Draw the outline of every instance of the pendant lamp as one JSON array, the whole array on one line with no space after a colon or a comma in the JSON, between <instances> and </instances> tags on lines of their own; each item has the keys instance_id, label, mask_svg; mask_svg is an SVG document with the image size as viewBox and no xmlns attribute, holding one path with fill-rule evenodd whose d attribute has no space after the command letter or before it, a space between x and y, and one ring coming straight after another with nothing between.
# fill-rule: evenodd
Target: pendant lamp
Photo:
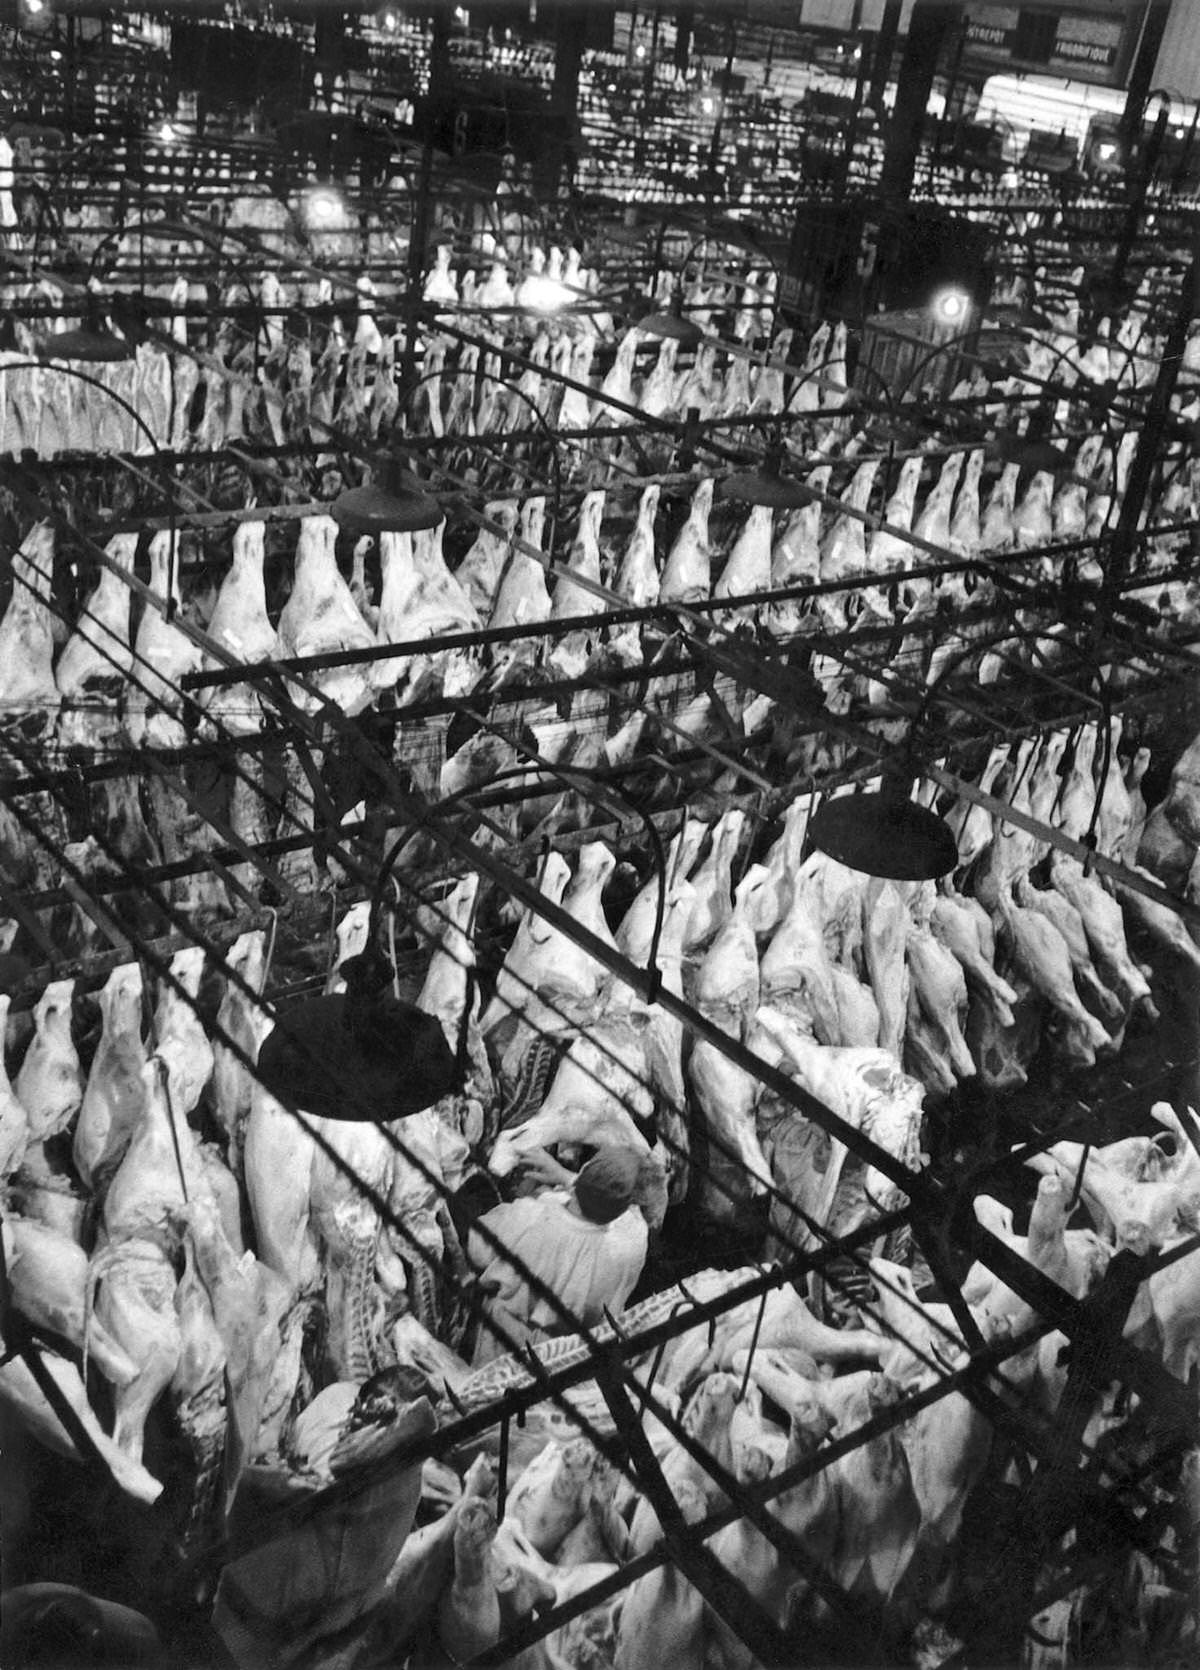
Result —
<instances>
[{"instance_id":1,"label":"pendant lamp","mask_svg":"<svg viewBox=\"0 0 1200 1670\"><path fill-rule=\"evenodd\" d=\"M412 532L435 528L444 519L441 505L433 496L418 490L405 489L393 491L373 482L338 494L330 506L330 513L339 526L355 534L374 535L389 532Z\"/></svg>"},{"instance_id":2,"label":"pendant lamp","mask_svg":"<svg viewBox=\"0 0 1200 1670\"><path fill-rule=\"evenodd\" d=\"M39 341L35 350L38 358L47 361L59 360L92 363L113 363L130 360L135 356L130 342L103 328L85 327L55 333Z\"/></svg>"},{"instance_id":3,"label":"pendant lamp","mask_svg":"<svg viewBox=\"0 0 1200 1670\"><path fill-rule=\"evenodd\" d=\"M808 823L807 838L815 849L854 870L886 879L916 881L939 879L958 865L958 850L952 831L938 815L910 798L915 779L909 771L885 768L880 790L825 798Z\"/></svg>"},{"instance_id":4,"label":"pendant lamp","mask_svg":"<svg viewBox=\"0 0 1200 1670\"><path fill-rule=\"evenodd\" d=\"M674 298L668 310L657 310L647 314L637 321L637 328L646 335L661 339L671 339L683 345L694 346L704 339L705 333L695 321L682 315L680 298Z\"/></svg>"},{"instance_id":5,"label":"pendant lamp","mask_svg":"<svg viewBox=\"0 0 1200 1670\"><path fill-rule=\"evenodd\" d=\"M784 448L778 439L767 453L762 465L748 470L733 472L718 483L716 491L720 498L743 504L769 507L774 510L789 510L802 508L812 503L816 496L807 485L783 473Z\"/></svg>"}]
</instances>

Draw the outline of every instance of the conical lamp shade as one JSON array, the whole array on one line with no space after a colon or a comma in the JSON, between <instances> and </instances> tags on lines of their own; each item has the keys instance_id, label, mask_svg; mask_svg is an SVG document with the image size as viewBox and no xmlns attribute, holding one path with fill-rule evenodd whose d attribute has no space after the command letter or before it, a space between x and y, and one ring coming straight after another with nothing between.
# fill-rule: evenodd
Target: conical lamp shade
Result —
<instances>
[{"instance_id":1,"label":"conical lamp shade","mask_svg":"<svg viewBox=\"0 0 1200 1670\"><path fill-rule=\"evenodd\" d=\"M850 868L883 878L905 881L934 880L952 871L958 864L958 850L951 830L936 814L892 788L876 792L842 795L824 800L808 823L807 837L814 848Z\"/></svg>"},{"instance_id":2,"label":"conical lamp shade","mask_svg":"<svg viewBox=\"0 0 1200 1670\"><path fill-rule=\"evenodd\" d=\"M813 502L815 495L804 483L771 470L756 469L732 474L718 483L717 492L719 497L740 503L786 510L801 508Z\"/></svg>"},{"instance_id":3,"label":"conical lamp shade","mask_svg":"<svg viewBox=\"0 0 1200 1670\"><path fill-rule=\"evenodd\" d=\"M40 341L35 350L40 359L100 363L113 363L134 358L132 346L124 339L104 330L74 329L56 333Z\"/></svg>"},{"instance_id":4,"label":"conical lamp shade","mask_svg":"<svg viewBox=\"0 0 1200 1670\"><path fill-rule=\"evenodd\" d=\"M373 483L341 493L331 504L330 512L337 525L354 533L372 535L388 532L411 532L435 528L443 519L443 511L437 500L430 495L419 491L391 492Z\"/></svg>"},{"instance_id":5,"label":"conical lamp shade","mask_svg":"<svg viewBox=\"0 0 1200 1670\"><path fill-rule=\"evenodd\" d=\"M662 339L671 339L685 345L694 345L704 338L705 332L693 321L673 312L657 311L646 315L637 322L637 328L644 334Z\"/></svg>"}]
</instances>

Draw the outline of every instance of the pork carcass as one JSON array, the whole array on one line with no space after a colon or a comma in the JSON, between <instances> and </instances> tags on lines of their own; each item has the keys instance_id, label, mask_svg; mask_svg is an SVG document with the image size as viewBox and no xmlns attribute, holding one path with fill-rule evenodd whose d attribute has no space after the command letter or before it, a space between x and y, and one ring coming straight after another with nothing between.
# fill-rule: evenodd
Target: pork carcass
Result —
<instances>
[{"instance_id":1,"label":"pork carcass","mask_svg":"<svg viewBox=\"0 0 1200 1670\"><path fill-rule=\"evenodd\" d=\"M868 568L865 538L865 514L873 489L880 461L876 458L866 461L858 467L848 489L840 498L844 509L836 519L822 544L820 554L820 578L822 582L836 581L862 575Z\"/></svg>"},{"instance_id":2,"label":"pork carcass","mask_svg":"<svg viewBox=\"0 0 1200 1670\"><path fill-rule=\"evenodd\" d=\"M174 1302L176 1279L169 1256L158 1242L131 1237L107 1246L94 1256L89 1279L96 1285L95 1314L108 1335L134 1364L137 1372L127 1384L114 1388L115 1419L113 1441L137 1463L142 1459L146 1421L152 1407L171 1382L179 1362L181 1338Z\"/></svg>"},{"instance_id":3,"label":"pork carcass","mask_svg":"<svg viewBox=\"0 0 1200 1670\"><path fill-rule=\"evenodd\" d=\"M698 484L693 494L687 517L672 545L662 572L660 596L663 602L687 603L708 599L711 589L711 554L709 540L709 521L712 505L714 484L711 478L704 478Z\"/></svg>"},{"instance_id":4,"label":"pork carcass","mask_svg":"<svg viewBox=\"0 0 1200 1670\"><path fill-rule=\"evenodd\" d=\"M961 1079L974 1076L975 1068L963 1031L967 1006L967 989L964 971L960 963L933 932L930 922L935 896L931 884L919 889L906 941L906 950L912 985L912 992L937 1040L939 1049L950 1070L952 1078Z\"/></svg>"},{"instance_id":5,"label":"pork carcass","mask_svg":"<svg viewBox=\"0 0 1200 1670\"><path fill-rule=\"evenodd\" d=\"M601 580L599 533L605 502L605 493L599 489L587 494L582 502L577 533L566 560L570 573L598 588ZM558 622L572 617L597 614L604 606L596 592L560 575L555 587L552 604L552 617ZM593 647L591 634L584 632L569 632L559 637L550 654L550 664L561 677L578 677L584 672Z\"/></svg>"},{"instance_id":6,"label":"pork carcass","mask_svg":"<svg viewBox=\"0 0 1200 1670\"><path fill-rule=\"evenodd\" d=\"M628 1020L620 1016L599 1021L587 1034L576 1039L558 1068L540 1111L521 1125L503 1130L488 1160L489 1169L498 1176L509 1175L522 1156L535 1149L560 1143L617 1144L648 1154L649 1145L637 1127L651 1119L655 1102L648 1080L641 1034Z\"/></svg>"},{"instance_id":7,"label":"pork carcass","mask_svg":"<svg viewBox=\"0 0 1200 1670\"><path fill-rule=\"evenodd\" d=\"M13 588L9 604L0 622L0 707L18 711L53 708L58 705L59 693L53 670L54 639L51 600L55 546L55 531L49 523L35 524L12 557Z\"/></svg>"},{"instance_id":8,"label":"pork carcass","mask_svg":"<svg viewBox=\"0 0 1200 1670\"><path fill-rule=\"evenodd\" d=\"M772 1172L757 1135L755 1112L762 1086L754 1076L727 1058L714 1044L703 1038L695 1040L687 1070L696 1107L703 1118L710 1149L705 1181L704 1202L712 1216L730 1222L745 1206L747 1193L760 1196L773 1185Z\"/></svg>"},{"instance_id":9,"label":"pork carcass","mask_svg":"<svg viewBox=\"0 0 1200 1670\"><path fill-rule=\"evenodd\" d=\"M75 1366L53 1352L39 1348L41 1360L122 1490L142 1502L152 1505L162 1493L163 1485L106 1434L89 1403L83 1382ZM0 1367L0 1403L4 1404L37 1440L56 1453L72 1460L84 1460L25 1361L20 1356L11 1356Z\"/></svg>"},{"instance_id":10,"label":"pork carcass","mask_svg":"<svg viewBox=\"0 0 1200 1670\"><path fill-rule=\"evenodd\" d=\"M483 623L489 622L513 534L516 530L519 507L514 500L495 500L484 504L484 518L500 530L487 526L480 528L475 540L455 572L455 578Z\"/></svg>"},{"instance_id":11,"label":"pork carcass","mask_svg":"<svg viewBox=\"0 0 1200 1670\"><path fill-rule=\"evenodd\" d=\"M293 587L278 622L278 652L282 658L300 658L346 651L365 651L374 648L375 639L338 568L335 553L338 527L330 516L301 518L294 568ZM292 700L306 712L316 712L324 699L332 702L348 716L356 715L370 703L373 693L368 664L351 665L318 670L308 677L316 692L290 681L287 687Z\"/></svg>"},{"instance_id":12,"label":"pork carcass","mask_svg":"<svg viewBox=\"0 0 1200 1670\"><path fill-rule=\"evenodd\" d=\"M1012 1233L1012 1212L987 1196L977 1197L974 1206L976 1218L1025 1260L1075 1298L1083 1298L1101 1276L1108 1262L1108 1250L1093 1231L1066 1228L1072 1209L1073 1187L1061 1172L1051 1171L1040 1176L1037 1194L1031 1208L1026 1236ZM1037 1313L985 1265L977 1262L969 1271L962 1291L969 1304L991 1320L985 1326L989 1334L1001 1331L994 1325L1002 1318L1015 1336L1032 1325Z\"/></svg>"},{"instance_id":13,"label":"pork carcass","mask_svg":"<svg viewBox=\"0 0 1200 1670\"><path fill-rule=\"evenodd\" d=\"M4 1182L21 1166L29 1141L29 1117L13 1091L4 1060L10 996L0 993L0 1183Z\"/></svg>"},{"instance_id":14,"label":"pork carcass","mask_svg":"<svg viewBox=\"0 0 1200 1670\"><path fill-rule=\"evenodd\" d=\"M771 586L773 513L769 506L755 504L738 534L722 572L713 590L713 596L735 598L768 591ZM739 618L737 611L721 611L716 618L728 623Z\"/></svg>"},{"instance_id":15,"label":"pork carcass","mask_svg":"<svg viewBox=\"0 0 1200 1670\"><path fill-rule=\"evenodd\" d=\"M43 1223L12 1215L3 1221L4 1250L12 1303L35 1326L49 1330L95 1361L101 1372L115 1386L128 1386L136 1376L137 1367L92 1312L88 1287L89 1257L75 1240Z\"/></svg>"},{"instance_id":16,"label":"pork carcass","mask_svg":"<svg viewBox=\"0 0 1200 1670\"><path fill-rule=\"evenodd\" d=\"M193 1195L208 1190L197 1140L182 1113L177 1083L170 1089L168 1063L156 1055L147 1062L142 1074L142 1104L140 1120L105 1195L103 1214L105 1235L110 1244L132 1238L174 1249L175 1237L170 1221L171 1213Z\"/></svg>"},{"instance_id":17,"label":"pork carcass","mask_svg":"<svg viewBox=\"0 0 1200 1670\"><path fill-rule=\"evenodd\" d=\"M647 1665L670 1664L674 1670L703 1670L705 1659L704 1630L705 1603L701 1595L669 1559L629 1585L621 1608L614 1670L643 1670ZM696 1524L707 1512L706 1497L694 1485L681 1487L676 1499L685 1524Z\"/></svg>"},{"instance_id":18,"label":"pork carcass","mask_svg":"<svg viewBox=\"0 0 1200 1670\"><path fill-rule=\"evenodd\" d=\"M118 533L106 544L105 553L118 570L102 567L98 583L85 604L76 628L61 652L54 674L60 695L71 700L105 693L132 675L133 665L130 634L131 591L125 576L132 575L138 540L135 533Z\"/></svg>"},{"instance_id":19,"label":"pork carcass","mask_svg":"<svg viewBox=\"0 0 1200 1670\"><path fill-rule=\"evenodd\" d=\"M694 874L689 876L696 895L685 939L685 952L695 952L708 944L732 912L731 887L732 864L745 826L746 814L735 807L723 815L713 827L709 854Z\"/></svg>"},{"instance_id":20,"label":"pork carcass","mask_svg":"<svg viewBox=\"0 0 1200 1670\"><path fill-rule=\"evenodd\" d=\"M73 1139L73 1158L80 1176L90 1188L96 1189L122 1158L141 1116L143 1091L143 1075L148 1057L142 1038L143 981L139 964L129 963L114 969L99 996L103 1030L87 1079Z\"/></svg>"},{"instance_id":21,"label":"pork carcass","mask_svg":"<svg viewBox=\"0 0 1200 1670\"><path fill-rule=\"evenodd\" d=\"M1014 969L1055 1008L1073 1023L1092 1050L1102 1049L1112 1043L1107 1030L1082 1004L1075 988L1070 953L1066 942L1052 922L1040 913L1016 904L1010 891L1002 890L999 897L998 918L1008 940Z\"/></svg>"},{"instance_id":22,"label":"pork carcass","mask_svg":"<svg viewBox=\"0 0 1200 1670\"><path fill-rule=\"evenodd\" d=\"M1114 1023L1121 1017L1123 1007L1120 1000L1101 981L1092 963L1082 917L1066 897L1054 889L1035 888L1026 877L1021 877L1013 893L1019 905L1043 915L1057 930L1067 945L1072 968L1080 988L1091 997L1104 1016Z\"/></svg>"},{"instance_id":23,"label":"pork carcass","mask_svg":"<svg viewBox=\"0 0 1200 1670\"><path fill-rule=\"evenodd\" d=\"M196 1109L212 1075L214 1064L214 1052L198 1010L198 997L204 969L205 952L202 946L186 946L171 958L168 976L163 982L154 1016L152 1033L157 1054L169 1066L171 1074L170 1091L178 1116L186 1120Z\"/></svg>"},{"instance_id":24,"label":"pork carcass","mask_svg":"<svg viewBox=\"0 0 1200 1670\"><path fill-rule=\"evenodd\" d=\"M800 794L793 799L784 815L783 829L766 854L767 877L755 894L750 917L755 931L760 937L773 934L786 916L792 903L793 877L800 867L809 818L812 810L813 798L811 794Z\"/></svg>"},{"instance_id":25,"label":"pork carcass","mask_svg":"<svg viewBox=\"0 0 1200 1670\"><path fill-rule=\"evenodd\" d=\"M1015 545L1015 531L1013 521L1016 488L1020 473L1020 466L1017 462L1005 465L993 489L984 513L981 545L985 554L1010 550Z\"/></svg>"},{"instance_id":26,"label":"pork carcass","mask_svg":"<svg viewBox=\"0 0 1200 1670\"><path fill-rule=\"evenodd\" d=\"M551 619L552 604L547 585L546 570L541 561L514 545L510 549L507 562L497 587L489 621L491 627L500 627L539 623ZM525 499L520 509L516 537L536 551L541 551L545 528L546 500L541 495Z\"/></svg>"},{"instance_id":27,"label":"pork carcass","mask_svg":"<svg viewBox=\"0 0 1200 1670\"><path fill-rule=\"evenodd\" d=\"M229 1430L224 1487L224 1509L228 1512L242 1472L253 1454L271 1370L281 1344L280 1324L292 1298L287 1283L249 1252L239 1256L229 1242L211 1198L194 1198L179 1214L194 1255L196 1272L209 1298L214 1322L225 1354Z\"/></svg>"},{"instance_id":28,"label":"pork carcass","mask_svg":"<svg viewBox=\"0 0 1200 1670\"><path fill-rule=\"evenodd\" d=\"M729 1473L733 1473L734 1461L731 1443L731 1424L739 1399L739 1382L729 1373L717 1372L706 1376L693 1391L682 1414L682 1422L691 1439L705 1450L715 1463ZM705 1466L677 1438L672 1438L659 1458L660 1467L674 1494L681 1483L693 1484L702 1491L710 1510L722 1507L727 1499ZM650 1502L643 1497L636 1506L630 1526L630 1541L634 1553L644 1553L662 1536L662 1528Z\"/></svg>"},{"instance_id":29,"label":"pork carcass","mask_svg":"<svg viewBox=\"0 0 1200 1670\"><path fill-rule=\"evenodd\" d=\"M1118 882L1113 884L1117 895L1133 919L1162 947L1168 950L1184 963L1200 969L1200 949L1176 911L1132 887ZM1131 865L1133 872L1152 884L1157 879L1139 866Z\"/></svg>"},{"instance_id":30,"label":"pork carcass","mask_svg":"<svg viewBox=\"0 0 1200 1670\"><path fill-rule=\"evenodd\" d=\"M446 567L442 553L443 521L435 529L406 533L384 532L380 537L383 584L378 626L380 647L480 629L481 621L465 591ZM472 683L472 676L462 664L462 652L438 651L435 658L414 655L378 660L368 672L375 689L396 688L399 700L412 699L430 668L439 669L446 694L459 694Z\"/></svg>"},{"instance_id":31,"label":"pork carcass","mask_svg":"<svg viewBox=\"0 0 1200 1670\"><path fill-rule=\"evenodd\" d=\"M921 1577L931 1611L943 1613L954 1593L959 1534L966 1504L988 1461L993 1441L993 1426L968 1398L956 1391L919 1411L899 1428L920 1513L920 1528L915 1553L914 1578ZM945 1373L943 1365L967 1360L958 1340L936 1326L933 1312L918 1299L910 1270L881 1259L872 1259L871 1269L883 1327L892 1341L883 1362L885 1372L906 1396L918 1393Z\"/></svg>"},{"instance_id":32,"label":"pork carcass","mask_svg":"<svg viewBox=\"0 0 1200 1670\"><path fill-rule=\"evenodd\" d=\"M223 1040L226 1035L253 1061L263 1031L258 1019L263 1006L246 995L234 979L227 979L218 1010L216 1035L213 1042L212 1100L216 1117L227 1138L230 1155L240 1163L244 1124L249 1114L255 1082L251 1072ZM241 934L225 954L224 964L256 992L262 992L266 976L266 935L262 929Z\"/></svg>"},{"instance_id":33,"label":"pork carcass","mask_svg":"<svg viewBox=\"0 0 1200 1670\"><path fill-rule=\"evenodd\" d=\"M278 636L268 617L264 576L265 522L251 521L239 523L234 531L231 568L220 585L206 634L235 661L250 664L275 658ZM220 729L232 734L251 734L262 729L265 715L258 687L245 683L214 686L202 692L201 700L212 722ZM205 670L220 670L225 665L219 658L206 653L203 664Z\"/></svg>"},{"instance_id":34,"label":"pork carcass","mask_svg":"<svg viewBox=\"0 0 1200 1670\"><path fill-rule=\"evenodd\" d=\"M656 558L654 526L661 490L657 483L644 488L640 498L635 526L625 550L613 584L613 589L626 605L637 609L649 607L660 601L660 582ZM609 640L609 652L623 664L633 665L642 658L640 626L633 622L614 631Z\"/></svg>"},{"instance_id":35,"label":"pork carcass","mask_svg":"<svg viewBox=\"0 0 1200 1670\"><path fill-rule=\"evenodd\" d=\"M263 1261L285 1281L293 1294L305 1293L318 1283L319 1269L316 1242L310 1230L310 1203L315 1141L304 1122L284 1108L256 1078L251 1081L250 1103L245 1125L242 1162L247 1201L254 1227L256 1244ZM255 1057L273 1022L260 1010L253 1018L255 1040L250 1053Z\"/></svg>"},{"instance_id":36,"label":"pork carcass","mask_svg":"<svg viewBox=\"0 0 1200 1670\"><path fill-rule=\"evenodd\" d=\"M918 452L905 459L883 514L883 523L872 532L867 552L869 569L872 575L883 574L915 565L923 556L903 535L911 529L917 490L924 462L924 456Z\"/></svg>"},{"instance_id":37,"label":"pork carcass","mask_svg":"<svg viewBox=\"0 0 1200 1670\"><path fill-rule=\"evenodd\" d=\"M373 1277L381 1220L378 1202L386 1201L390 1188L394 1150L385 1129L359 1122L340 1122L308 1115L308 1124L317 1143L312 1162L310 1203L311 1223L323 1252L326 1303L330 1324L326 1347L330 1367L337 1378L364 1381L374 1372L378 1323Z\"/></svg>"},{"instance_id":38,"label":"pork carcass","mask_svg":"<svg viewBox=\"0 0 1200 1670\"><path fill-rule=\"evenodd\" d=\"M168 1392L192 1465L193 1482L187 1520L181 1539L188 1549L212 1536L216 1511L221 1501L220 1487L227 1432L225 1369L227 1355L213 1316L211 1302L197 1272L194 1248L190 1237L184 1236L185 1267L174 1296L180 1331L180 1355Z\"/></svg>"},{"instance_id":39,"label":"pork carcass","mask_svg":"<svg viewBox=\"0 0 1200 1670\"><path fill-rule=\"evenodd\" d=\"M1013 1025L1012 1004L1016 1003L1016 993L1011 985L997 974L994 967L994 941L990 933L990 922L985 913L972 907L972 903L947 886L934 901L929 921L932 933L960 964L968 982L989 1004L1003 1026Z\"/></svg>"},{"instance_id":40,"label":"pork carcass","mask_svg":"<svg viewBox=\"0 0 1200 1670\"><path fill-rule=\"evenodd\" d=\"M553 976L553 953L556 942L561 939L549 922L530 906L525 911L497 976L494 996L483 1012L480 1023L481 1030L486 1037L508 1014L518 1014L530 1005L544 981ZM552 904L559 905L571 876L569 864L561 854L552 849L545 857L538 879L539 890Z\"/></svg>"},{"instance_id":41,"label":"pork carcass","mask_svg":"<svg viewBox=\"0 0 1200 1670\"><path fill-rule=\"evenodd\" d=\"M135 639L136 680L126 698L126 728L135 747L147 745L162 747L181 746L186 737L179 715L189 699L180 688L184 675L199 670L203 654L197 641L176 624L181 602L178 569L178 535L174 529L155 532L149 545L151 599L145 599Z\"/></svg>"},{"instance_id":42,"label":"pork carcass","mask_svg":"<svg viewBox=\"0 0 1200 1670\"><path fill-rule=\"evenodd\" d=\"M1050 872L1052 885L1072 903L1081 915L1088 940L1104 974L1133 1002L1150 999L1150 986L1129 955L1120 906L1095 875L1086 875L1080 862L1057 850L1051 857Z\"/></svg>"},{"instance_id":43,"label":"pork carcass","mask_svg":"<svg viewBox=\"0 0 1200 1670\"><path fill-rule=\"evenodd\" d=\"M73 980L60 980L49 983L34 1009L35 1032L15 1081L15 1095L27 1115L29 1141L39 1143L65 1129L81 1105L84 1086L77 1052L71 1034Z\"/></svg>"},{"instance_id":44,"label":"pork carcass","mask_svg":"<svg viewBox=\"0 0 1200 1670\"><path fill-rule=\"evenodd\" d=\"M1194 1227L1200 1207L1200 1163L1190 1145L1171 1159L1149 1138L1133 1138L1088 1151L1081 1144L1062 1141L1027 1161L1034 1169L1059 1176L1072 1191L1078 1181L1080 1194L1099 1232L1117 1244L1140 1253L1160 1247L1181 1231ZM1154 1111L1159 1118L1175 1118L1167 1104L1156 1104Z\"/></svg>"},{"instance_id":45,"label":"pork carcass","mask_svg":"<svg viewBox=\"0 0 1200 1670\"><path fill-rule=\"evenodd\" d=\"M693 982L693 1000L704 1015L736 1038L741 1038L759 1002L759 966L753 917L755 897L769 877L766 866L753 865L734 890L734 908L697 967Z\"/></svg>"},{"instance_id":46,"label":"pork carcass","mask_svg":"<svg viewBox=\"0 0 1200 1670\"><path fill-rule=\"evenodd\" d=\"M828 493L831 466L819 464L807 477L806 484L815 495L812 502L793 511L773 548L770 583L773 590L812 585L820 580L820 533L823 497ZM803 599L777 603L771 608L770 618L773 631L780 636L802 629L805 605Z\"/></svg>"}]
</instances>

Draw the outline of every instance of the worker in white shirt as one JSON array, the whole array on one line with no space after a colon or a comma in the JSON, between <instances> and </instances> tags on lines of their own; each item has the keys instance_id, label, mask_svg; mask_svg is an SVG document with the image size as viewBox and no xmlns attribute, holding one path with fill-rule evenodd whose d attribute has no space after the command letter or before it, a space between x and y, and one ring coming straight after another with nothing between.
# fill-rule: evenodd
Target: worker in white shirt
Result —
<instances>
[{"instance_id":1,"label":"worker in white shirt","mask_svg":"<svg viewBox=\"0 0 1200 1670\"><path fill-rule=\"evenodd\" d=\"M550 1186L542 1192L496 1206L482 1215L468 1240L468 1260L479 1272L483 1306L474 1357L477 1366L505 1353L510 1345L570 1331L561 1310L589 1328L601 1320L605 1310L620 1311L642 1274L648 1248L648 1224L637 1202L644 1158L626 1147L601 1146L576 1174L539 1149L526 1161L527 1171ZM555 1293L562 1310L531 1287L526 1271ZM478 1232L484 1225L512 1256L511 1262ZM494 1323L504 1332L501 1338L489 1324Z\"/></svg>"}]
</instances>

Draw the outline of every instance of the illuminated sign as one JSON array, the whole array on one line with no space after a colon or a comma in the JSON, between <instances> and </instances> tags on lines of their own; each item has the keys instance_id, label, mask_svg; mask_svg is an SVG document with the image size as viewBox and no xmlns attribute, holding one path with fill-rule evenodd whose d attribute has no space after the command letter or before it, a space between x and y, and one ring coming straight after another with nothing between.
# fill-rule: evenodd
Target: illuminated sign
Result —
<instances>
[{"instance_id":1,"label":"illuminated sign","mask_svg":"<svg viewBox=\"0 0 1200 1670\"><path fill-rule=\"evenodd\" d=\"M1041 73L1113 86L1124 84L1145 9L1137 0L1097 0L1071 5L994 5L977 2L967 6L964 63L973 68Z\"/></svg>"}]
</instances>

